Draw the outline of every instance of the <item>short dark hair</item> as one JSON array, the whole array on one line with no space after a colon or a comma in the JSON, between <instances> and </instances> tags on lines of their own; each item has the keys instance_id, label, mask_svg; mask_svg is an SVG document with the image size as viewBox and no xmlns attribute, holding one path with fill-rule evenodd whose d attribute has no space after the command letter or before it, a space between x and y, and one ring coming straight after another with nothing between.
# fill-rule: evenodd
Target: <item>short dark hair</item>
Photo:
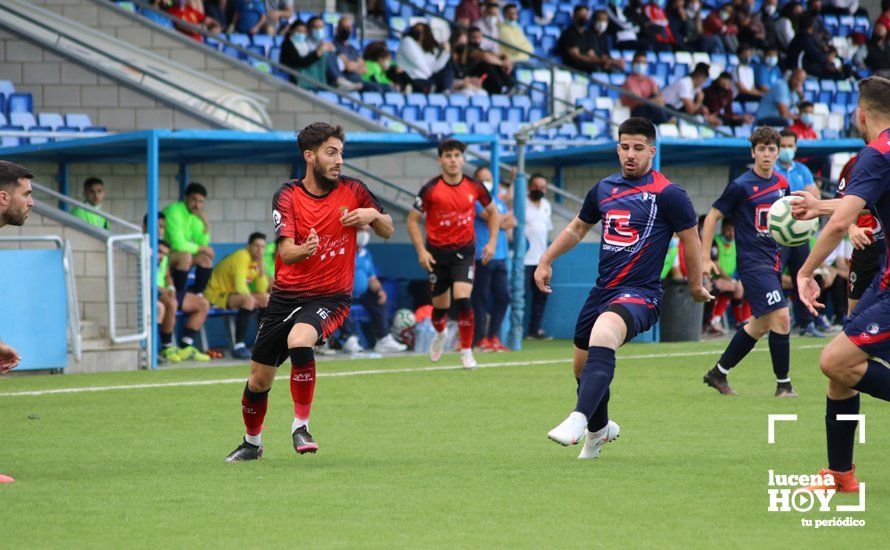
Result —
<instances>
[{"instance_id":1,"label":"short dark hair","mask_svg":"<svg viewBox=\"0 0 890 550\"><path fill-rule=\"evenodd\" d=\"M98 177L91 176L84 180L83 185L83 191L88 191L94 184L99 184L104 186L104 182Z\"/></svg>"},{"instance_id":2,"label":"short dark hair","mask_svg":"<svg viewBox=\"0 0 890 550\"><path fill-rule=\"evenodd\" d=\"M263 240L267 240L265 234L260 232L253 232L255 233L251 233L247 241L248 245L253 243L254 241L259 239Z\"/></svg>"},{"instance_id":3,"label":"short dark hair","mask_svg":"<svg viewBox=\"0 0 890 550\"><path fill-rule=\"evenodd\" d=\"M767 145L772 144L776 145L778 147L780 143L780 136L777 130L768 126L759 126L753 131L749 140L750 141L752 150L759 144Z\"/></svg>"},{"instance_id":4,"label":"short dark hair","mask_svg":"<svg viewBox=\"0 0 890 550\"><path fill-rule=\"evenodd\" d=\"M586 5L582 3L575 6L573 10L573 16L578 14L581 10L590 10L589 6Z\"/></svg>"},{"instance_id":5,"label":"short dark hair","mask_svg":"<svg viewBox=\"0 0 890 550\"><path fill-rule=\"evenodd\" d=\"M795 143L797 142L798 138L797 134L791 130L787 128L785 128L779 132L780 138L780 139L786 137L793 137L795 141Z\"/></svg>"},{"instance_id":6,"label":"short dark hair","mask_svg":"<svg viewBox=\"0 0 890 550\"><path fill-rule=\"evenodd\" d=\"M345 133L342 126L338 125L333 125L323 122L314 122L307 126L298 133L298 143L301 153L307 151L315 151L330 138L335 138L345 143Z\"/></svg>"},{"instance_id":7,"label":"short dark hair","mask_svg":"<svg viewBox=\"0 0 890 550\"><path fill-rule=\"evenodd\" d=\"M643 51L636 51L632 59L635 61L637 58L642 57L648 60L648 57L647 52Z\"/></svg>"},{"instance_id":8,"label":"short dark hair","mask_svg":"<svg viewBox=\"0 0 890 550\"><path fill-rule=\"evenodd\" d=\"M707 77L710 73L710 68L709 64L703 62L699 62L695 67L690 76L703 76Z\"/></svg>"},{"instance_id":9,"label":"short dark hair","mask_svg":"<svg viewBox=\"0 0 890 550\"><path fill-rule=\"evenodd\" d=\"M489 170L490 172L490 167L487 165L481 165L477 167L476 167L473 173L475 179L476 174L483 170Z\"/></svg>"},{"instance_id":10,"label":"short dark hair","mask_svg":"<svg viewBox=\"0 0 890 550\"><path fill-rule=\"evenodd\" d=\"M194 194L198 194L207 197L208 193L206 189L202 184L195 182L188 185L185 190L184 195L187 196Z\"/></svg>"},{"instance_id":11,"label":"short dark hair","mask_svg":"<svg viewBox=\"0 0 890 550\"><path fill-rule=\"evenodd\" d=\"M0 189L7 190L11 187L18 185L18 180L23 178L28 179L33 179L34 175L30 170L21 165L8 161L4 161L0 160Z\"/></svg>"},{"instance_id":12,"label":"short dark hair","mask_svg":"<svg viewBox=\"0 0 890 550\"><path fill-rule=\"evenodd\" d=\"M812 108L814 107L814 103L809 101L801 101L798 106L799 110L801 110L807 108Z\"/></svg>"},{"instance_id":13,"label":"short dark hair","mask_svg":"<svg viewBox=\"0 0 890 550\"><path fill-rule=\"evenodd\" d=\"M875 110L885 115L890 115L890 79L885 78L878 76L871 76L864 79L859 82L859 100L860 104L864 104L868 110Z\"/></svg>"},{"instance_id":14,"label":"short dark hair","mask_svg":"<svg viewBox=\"0 0 890 550\"><path fill-rule=\"evenodd\" d=\"M646 137L648 143L654 143L656 139L656 128L652 121L643 117L631 117L621 123L618 130L619 140L621 135L642 135Z\"/></svg>"},{"instance_id":15,"label":"short dark hair","mask_svg":"<svg viewBox=\"0 0 890 550\"><path fill-rule=\"evenodd\" d=\"M731 73L725 71L721 73L720 73L717 80L722 79L727 79L732 80L732 76Z\"/></svg>"},{"instance_id":16,"label":"short dark hair","mask_svg":"<svg viewBox=\"0 0 890 550\"><path fill-rule=\"evenodd\" d=\"M515 3L511 3L504 4L503 11L505 11L509 9L518 9L518 5Z\"/></svg>"},{"instance_id":17,"label":"short dark hair","mask_svg":"<svg viewBox=\"0 0 890 550\"><path fill-rule=\"evenodd\" d=\"M162 211L158 211L158 220L162 219L166 220L166 216L165 215ZM143 217L143 225L147 226L148 217L147 216L147 212Z\"/></svg>"},{"instance_id":18,"label":"short dark hair","mask_svg":"<svg viewBox=\"0 0 890 550\"><path fill-rule=\"evenodd\" d=\"M171 248L172 248L170 244L170 243L165 240L161 239L159 239L158 242L158 247L163 246L167 247L168 249Z\"/></svg>"},{"instance_id":19,"label":"short dark hair","mask_svg":"<svg viewBox=\"0 0 890 550\"><path fill-rule=\"evenodd\" d=\"M529 178L528 177L528 182L530 182L536 179L543 179L547 182L547 178L544 174L537 172L532 174L531 174Z\"/></svg>"},{"instance_id":20,"label":"short dark hair","mask_svg":"<svg viewBox=\"0 0 890 550\"><path fill-rule=\"evenodd\" d=\"M450 151L457 150L462 153L464 153L466 149L466 144L457 139L449 138L441 142L438 146L438 156L440 157L446 152Z\"/></svg>"},{"instance_id":21,"label":"short dark hair","mask_svg":"<svg viewBox=\"0 0 890 550\"><path fill-rule=\"evenodd\" d=\"M384 41L375 41L368 44L365 48L363 54L363 58L367 61L379 62L384 59L392 56Z\"/></svg>"}]
</instances>

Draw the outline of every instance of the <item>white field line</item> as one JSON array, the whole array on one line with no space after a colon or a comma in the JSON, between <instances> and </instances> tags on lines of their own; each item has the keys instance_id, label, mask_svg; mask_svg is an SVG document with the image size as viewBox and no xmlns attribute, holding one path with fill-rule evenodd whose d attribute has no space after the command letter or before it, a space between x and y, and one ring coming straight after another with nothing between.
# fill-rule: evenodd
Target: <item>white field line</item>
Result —
<instances>
[{"instance_id":1,"label":"white field line","mask_svg":"<svg viewBox=\"0 0 890 550\"><path fill-rule=\"evenodd\" d=\"M105 386L76 387L45 390L12 392L0 393L0 398L6 397L36 396L140 389L203 386L226 384L245 383L246 377L242 376L238 378L136 384ZM344 377L385 374L393 374L455 370L463 370L461 365L442 365L435 366L386 369L373 369L323 373L318 373L316 377ZM521 366L536 366L571 362L570 357L560 359L527 361L510 361L490 363L479 363L478 368L497 368ZM713 350L708 351L673 353L627 355L617 356L618 360L649 359L713 355L720 352ZM792 349L810 349L824 347L821 345L802 345ZM766 352L769 348L753 349L751 353ZM288 379L290 375L278 375L275 380L283 380Z\"/></svg>"}]
</instances>

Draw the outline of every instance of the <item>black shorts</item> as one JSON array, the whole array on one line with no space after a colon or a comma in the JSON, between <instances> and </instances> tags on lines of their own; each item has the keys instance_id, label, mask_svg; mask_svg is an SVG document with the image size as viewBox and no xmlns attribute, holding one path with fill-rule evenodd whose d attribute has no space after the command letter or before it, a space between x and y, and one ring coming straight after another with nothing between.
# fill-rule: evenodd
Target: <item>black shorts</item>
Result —
<instances>
[{"instance_id":1,"label":"black shorts","mask_svg":"<svg viewBox=\"0 0 890 550\"><path fill-rule=\"evenodd\" d=\"M448 291L455 282L473 283L475 272L475 243L458 249L442 249L434 247L428 244L427 249L432 255L435 262L433 270L429 275L430 286L432 296L438 296Z\"/></svg>"},{"instance_id":2,"label":"black shorts","mask_svg":"<svg viewBox=\"0 0 890 550\"><path fill-rule=\"evenodd\" d=\"M861 298L866 290L870 285L875 276L879 272L881 265L881 257L883 253L883 243L877 242L870 245L863 250L854 248L851 259L850 268L849 283L847 287L847 294L848 298L857 300Z\"/></svg>"},{"instance_id":3,"label":"black shorts","mask_svg":"<svg viewBox=\"0 0 890 550\"><path fill-rule=\"evenodd\" d=\"M313 326L318 332L319 342L328 337L338 328L349 315L352 296L341 295L337 296L311 297L295 299L282 297L273 293L270 298L269 305L261 321L251 359L257 363L277 367L287 360L289 352L287 341L289 333L295 324L302 323Z\"/></svg>"}]
</instances>

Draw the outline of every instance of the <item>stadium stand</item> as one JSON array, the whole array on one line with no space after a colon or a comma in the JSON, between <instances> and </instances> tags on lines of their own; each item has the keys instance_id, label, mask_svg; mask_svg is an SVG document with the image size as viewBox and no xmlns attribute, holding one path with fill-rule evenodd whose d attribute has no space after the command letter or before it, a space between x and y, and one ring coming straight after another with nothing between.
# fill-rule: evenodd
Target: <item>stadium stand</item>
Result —
<instances>
[{"instance_id":1,"label":"stadium stand","mask_svg":"<svg viewBox=\"0 0 890 550\"><path fill-rule=\"evenodd\" d=\"M64 139L99 135L108 132L106 127L94 126L88 115L77 113L62 114L49 112L34 113L34 101L31 93L17 93L13 82L6 80L0 80L0 145L7 147L28 144L39 144Z\"/></svg>"}]
</instances>

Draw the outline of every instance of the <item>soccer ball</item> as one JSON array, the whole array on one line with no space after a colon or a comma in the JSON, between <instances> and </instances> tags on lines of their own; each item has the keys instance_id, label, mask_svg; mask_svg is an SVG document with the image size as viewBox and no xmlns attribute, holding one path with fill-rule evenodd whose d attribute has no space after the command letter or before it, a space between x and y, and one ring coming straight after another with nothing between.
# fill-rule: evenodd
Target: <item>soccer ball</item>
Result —
<instances>
[{"instance_id":1,"label":"soccer ball","mask_svg":"<svg viewBox=\"0 0 890 550\"><path fill-rule=\"evenodd\" d=\"M397 340L407 345L413 345L413 329L415 325L415 313L408 309L400 309L396 311L393 321L391 331L392 336Z\"/></svg>"},{"instance_id":2,"label":"soccer ball","mask_svg":"<svg viewBox=\"0 0 890 550\"><path fill-rule=\"evenodd\" d=\"M818 218L807 220L797 220L792 215L791 203L802 199L792 196L787 196L781 198L773 203L768 212L768 229L773 238L779 245L795 247L805 244L815 235L818 228Z\"/></svg>"}]
</instances>

